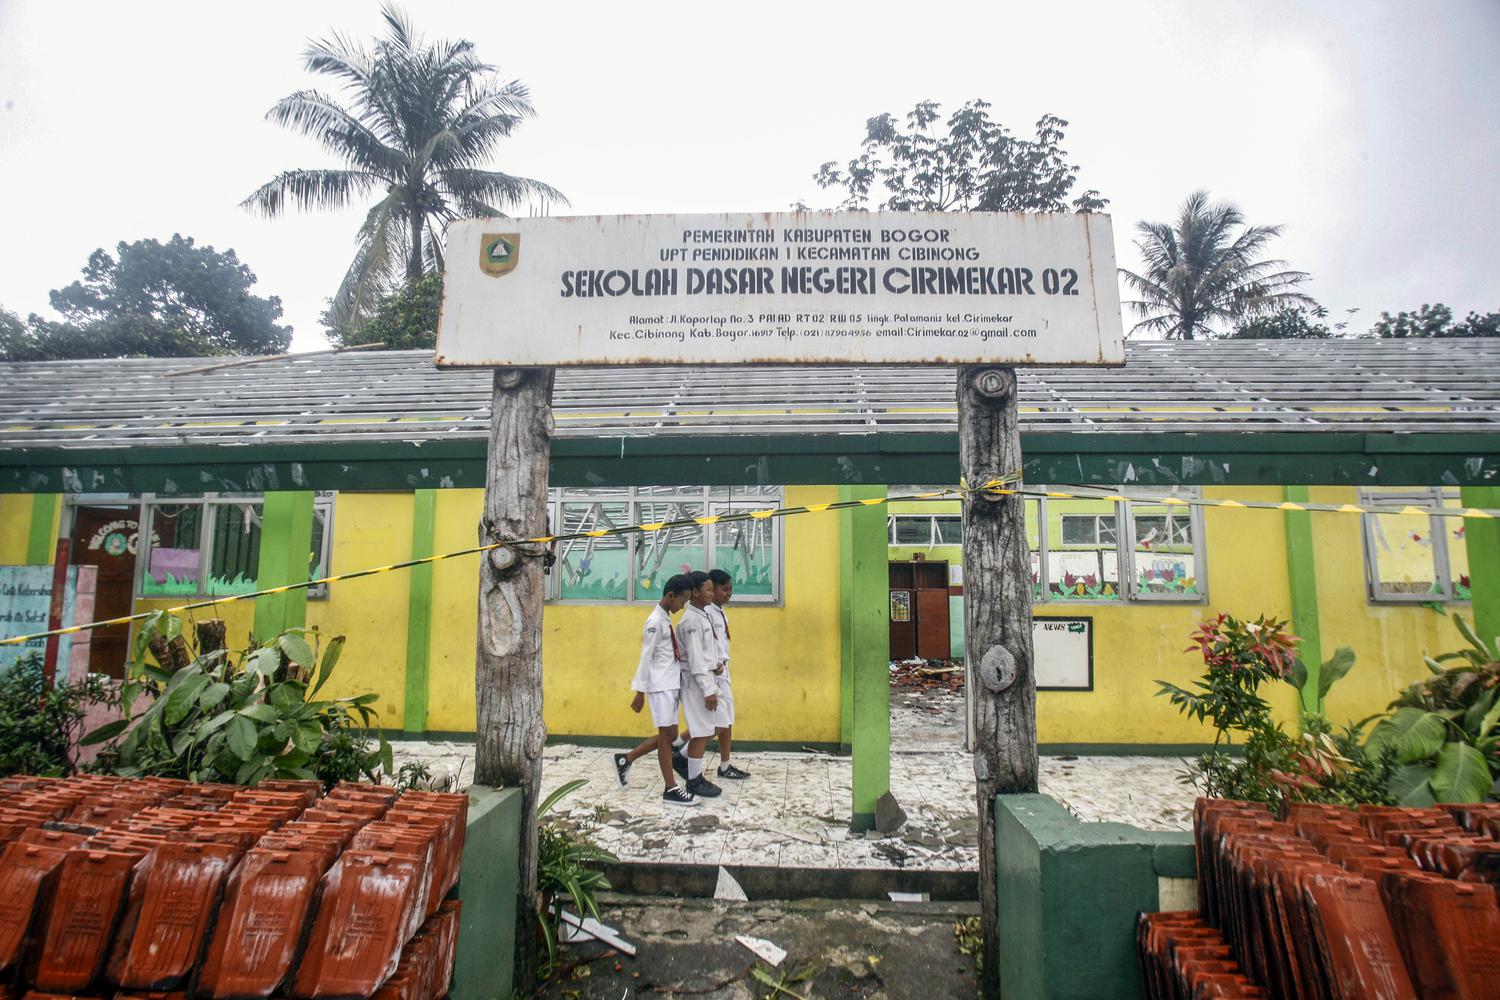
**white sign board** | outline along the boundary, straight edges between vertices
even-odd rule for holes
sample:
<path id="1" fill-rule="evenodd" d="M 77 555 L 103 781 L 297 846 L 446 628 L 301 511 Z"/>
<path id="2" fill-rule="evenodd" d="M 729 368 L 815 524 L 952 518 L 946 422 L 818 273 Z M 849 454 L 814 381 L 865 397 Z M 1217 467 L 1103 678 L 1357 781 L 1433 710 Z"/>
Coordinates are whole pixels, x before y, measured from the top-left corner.
<path id="1" fill-rule="evenodd" d="M 757 214 L 656 215 L 465 220 L 449 226 L 436 364 L 448 366 L 541 366 L 643 364 L 848 363 L 871 364 L 1124 364 L 1123 339 L 1110 218 L 1106 215 L 993 213 L 761 213 Z"/>
<path id="2" fill-rule="evenodd" d="M 1092 619 L 1087 617 L 1034 617 L 1033 622 L 1033 641 L 1035 682 L 1038 690 L 1092 690 Z"/>

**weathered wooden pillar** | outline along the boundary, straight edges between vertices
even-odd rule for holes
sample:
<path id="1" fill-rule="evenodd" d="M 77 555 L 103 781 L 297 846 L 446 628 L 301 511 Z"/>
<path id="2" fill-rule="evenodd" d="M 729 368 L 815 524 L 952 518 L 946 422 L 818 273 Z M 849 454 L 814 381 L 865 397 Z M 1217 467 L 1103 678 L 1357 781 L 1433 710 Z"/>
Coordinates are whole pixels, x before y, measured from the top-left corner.
<path id="1" fill-rule="evenodd" d="M 973 687 L 976 721 L 974 755 L 980 834 L 979 845 L 980 895 L 985 946 L 981 983 L 984 998 L 1000 996 L 997 912 L 995 795 L 1036 791 L 1038 779 L 1032 637 L 1031 591 L 1023 499 L 1017 496 L 998 496 L 977 492 L 967 494 L 963 506 L 963 558 L 965 581 L 966 653 Z M 975 366 L 960 368 L 956 393 L 962 480 L 972 490 L 1015 473 L 1022 465 L 1014 369 Z"/>
<path id="2" fill-rule="evenodd" d="M 537 805 L 546 732 L 542 700 L 542 621 L 544 598 L 543 546 L 509 546 L 491 550 L 481 562 L 476 670 L 476 784 L 520 788 L 524 795 L 518 879 L 516 985 L 525 989 L 534 979 L 536 964 Z M 503 539 L 540 537 L 547 533 L 547 483 L 553 421 L 551 403 L 554 374 L 551 369 L 499 369 L 494 374 L 484 516 L 479 527 L 481 545 Z"/>

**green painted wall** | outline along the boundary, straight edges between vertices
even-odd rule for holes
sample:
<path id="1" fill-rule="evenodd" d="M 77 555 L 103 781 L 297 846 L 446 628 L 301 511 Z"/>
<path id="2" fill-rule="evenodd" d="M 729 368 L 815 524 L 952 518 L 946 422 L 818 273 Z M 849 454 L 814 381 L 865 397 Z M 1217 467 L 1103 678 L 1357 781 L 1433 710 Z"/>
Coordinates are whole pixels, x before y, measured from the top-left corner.
<path id="1" fill-rule="evenodd" d="M 409 584 L 404 710 L 403 723 L 405 732 L 416 734 L 426 732 L 427 726 L 428 684 L 433 582 L 433 565 L 427 564 L 410 568 Z M 414 493 L 412 526 L 411 559 L 425 558 L 434 554 L 435 514 L 437 494 L 435 490 L 419 490 Z"/>
<path id="2" fill-rule="evenodd" d="M 32 509 L 28 536 L 26 561 L 28 565 L 51 565 L 55 556 L 60 498 L 59 494 L 35 494 L 32 499 Z"/>
<path id="3" fill-rule="evenodd" d="M 889 790 L 890 759 L 889 654 L 889 585 L 886 519 L 884 504 L 841 511 L 841 583 L 841 618 L 843 629 L 849 709 L 842 718 L 850 719 L 849 740 L 852 750 L 852 809 L 855 829 L 873 828 L 876 800 Z M 881 499 L 887 494 L 884 487 L 840 487 L 839 501 Z"/>
<path id="4" fill-rule="evenodd" d="M 462 903 L 458 943 L 451 997 L 455 1000 L 510 1000 L 513 986 L 522 798 L 519 788 L 470 787 L 466 837 L 462 856 L 460 881 L 454 893 Z"/>
<path id="5" fill-rule="evenodd" d="M 1485 642 L 1495 642 L 1500 636 L 1500 518 L 1466 518 L 1464 524 L 1470 571 L 1473 614 L 1477 633 Z M 1500 487 L 1466 487 L 1461 490 L 1461 500 L 1466 508 L 1500 509 Z"/>
<path id="6" fill-rule="evenodd" d="M 1303 711 L 1321 712 L 1323 706 L 1318 695 L 1322 660 L 1320 623 L 1317 593 L 1317 576 L 1310 512 L 1287 510 L 1284 514 L 1289 585 L 1292 608 L 1292 630 L 1301 640 L 1301 654 L 1307 669 L 1306 683 L 1301 693 Z M 1305 503 L 1310 500 L 1307 486 L 1289 486 L 1284 489 L 1285 500 L 1295 503 Z"/>
<path id="7" fill-rule="evenodd" d="M 314 493 L 310 491 L 284 491 L 265 493 L 262 510 L 263 523 L 257 589 L 265 589 L 308 581 L 311 563 Z M 254 633 L 257 641 L 263 641 L 286 629 L 303 627 L 306 622 L 307 589 L 299 589 L 255 598 Z"/>
<path id="8" fill-rule="evenodd" d="M 1192 877 L 1193 852 L 1189 833 L 1152 832 L 1117 823 L 1082 823 L 1048 795 L 999 795 L 996 800 L 999 952 L 1002 996 L 1034 1000 L 1131 1000 L 1142 996 L 1134 944 L 1135 914 L 1159 908 L 1159 877 Z"/>

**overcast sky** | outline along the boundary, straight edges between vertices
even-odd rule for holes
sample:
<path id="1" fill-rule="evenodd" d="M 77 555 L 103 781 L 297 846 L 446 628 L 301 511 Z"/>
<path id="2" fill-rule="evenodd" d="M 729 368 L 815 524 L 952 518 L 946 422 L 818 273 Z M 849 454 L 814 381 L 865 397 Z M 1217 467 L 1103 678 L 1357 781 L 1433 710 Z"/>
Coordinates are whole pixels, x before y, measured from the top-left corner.
<path id="1" fill-rule="evenodd" d="M 973 96 L 992 101 L 994 117 L 1022 134 L 1046 111 L 1070 121 L 1065 145 L 1089 186 L 1109 197 L 1120 263 L 1131 266 L 1135 222 L 1170 218 L 1186 193 L 1201 186 L 1237 203 L 1252 222 L 1286 224 L 1277 253 L 1313 275 L 1311 293 L 1336 313 L 1359 307 L 1359 330 L 1385 311 L 1443 300 L 1458 312 L 1500 310 L 1500 110 L 1500 2 L 1211 2 L 991 3 L 486 4 L 469 1 L 409 5 L 425 34 L 473 39 L 481 57 L 529 85 L 538 116 L 501 147 L 494 167 L 547 181 L 565 192 L 574 214 L 780 210 L 801 199 L 822 208 L 836 199 L 811 181 L 818 164 L 856 154 L 866 118 L 932 98 L 951 108 Z M 180 232 L 219 249 L 234 248 L 259 276 L 258 293 L 281 295 L 298 350 L 325 346 L 317 318 L 346 268 L 363 208 L 263 220 L 237 204 L 280 169 L 335 165 L 317 145 L 265 122 L 266 109 L 291 90 L 327 85 L 300 68 L 305 41 L 333 29 L 367 38 L 381 30 L 377 2 L 67 3 L 56 0 L 0 0 L 0 307 L 47 314 L 47 291 L 73 281 L 93 248 Z"/>

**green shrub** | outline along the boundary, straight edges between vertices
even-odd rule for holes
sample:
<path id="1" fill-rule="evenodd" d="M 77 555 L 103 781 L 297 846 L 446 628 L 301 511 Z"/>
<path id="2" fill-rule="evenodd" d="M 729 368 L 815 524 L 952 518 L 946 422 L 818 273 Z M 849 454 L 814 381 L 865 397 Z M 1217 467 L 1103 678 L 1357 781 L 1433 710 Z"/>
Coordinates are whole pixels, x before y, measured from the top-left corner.
<path id="1" fill-rule="evenodd" d="M 329 679 L 343 649 L 344 636 L 325 638 L 315 630 L 293 629 L 239 653 L 217 650 L 194 656 L 187 652 L 179 620 L 160 612 L 146 621 L 138 636 L 122 691 L 127 718 L 100 728 L 84 738 L 85 743 L 109 742 L 99 757 L 103 767 L 125 777 L 150 775 L 253 786 L 265 778 L 319 779 L 328 787 L 342 780 L 377 779 L 381 773 L 392 774 L 391 749 L 382 736 L 374 740 L 364 731 L 376 720 L 374 693 L 348 699 L 311 700 Z M 153 700 L 139 715 L 129 715 L 137 701 L 146 694 Z"/>
<path id="2" fill-rule="evenodd" d="M 27 774 L 46 776 L 65 776 L 74 772 L 73 750 L 89 705 L 118 704 L 118 698 L 107 679 L 97 674 L 89 674 L 84 681 L 76 683 L 62 682 L 49 689 L 46 685 L 43 660 L 41 654 L 29 653 L 10 666 L 0 669 L 0 776 Z"/>

